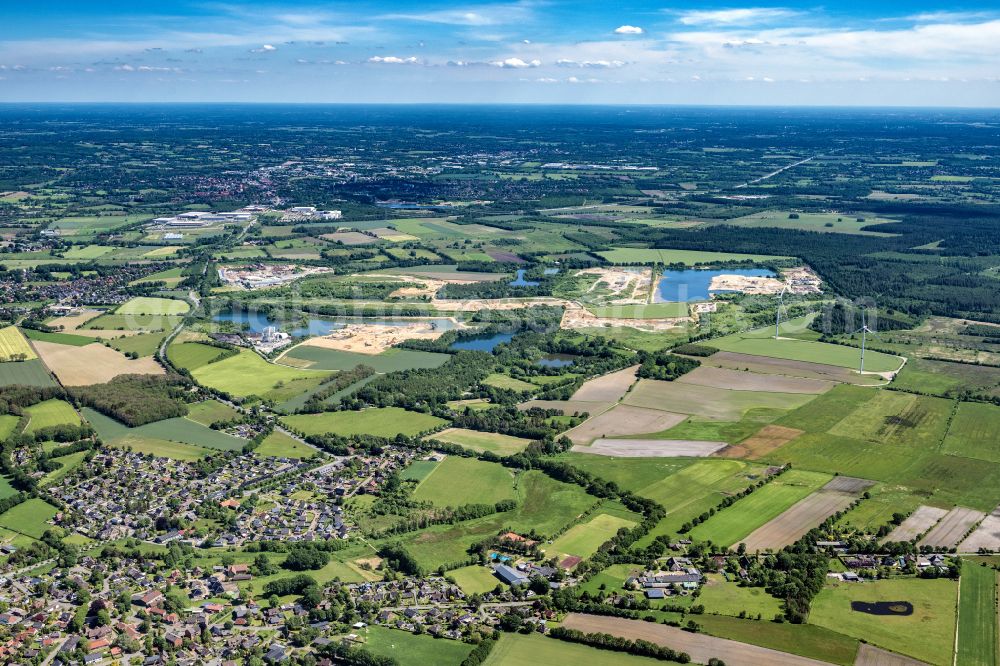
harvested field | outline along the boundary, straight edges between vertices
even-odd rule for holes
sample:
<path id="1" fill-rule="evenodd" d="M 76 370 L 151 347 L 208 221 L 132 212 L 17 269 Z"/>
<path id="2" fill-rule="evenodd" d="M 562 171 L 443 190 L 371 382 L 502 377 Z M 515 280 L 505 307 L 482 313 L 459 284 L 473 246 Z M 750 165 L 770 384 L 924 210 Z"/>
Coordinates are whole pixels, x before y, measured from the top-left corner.
<path id="1" fill-rule="evenodd" d="M 867 480 L 840 476 L 831 480 L 819 490 L 800 501 L 775 518 L 758 528 L 743 540 L 748 552 L 757 552 L 767 549 L 778 550 L 797 541 L 811 529 L 836 513 L 846 508 L 862 493 L 875 483 Z"/>
<path id="2" fill-rule="evenodd" d="M 743 457 L 753 460 L 763 457 L 799 436 L 804 431 L 793 428 L 775 425 L 767 425 L 755 434 L 731 448 L 737 450 L 741 455 L 731 455 L 726 457 Z"/>
<path id="3" fill-rule="evenodd" d="M 637 365 L 628 368 L 601 376 L 587 381 L 571 396 L 571 400 L 576 401 L 601 402 L 615 402 L 621 399 L 629 388 L 636 380 Z"/>
<path id="4" fill-rule="evenodd" d="M 957 551 L 965 553 L 977 553 L 981 548 L 992 551 L 1000 550 L 1000 507 L 997 507 L 991 514 L 987 516 L 977 528 L 963 541 L 958 545 Z"/>
<path id="5" fill-rule="evenodd" d="M 591 446 L 575 446 L 570 449 L 574 452 L 609 456 L 632 457 L 706 457 L 727 446 L 726 442 L 719 442 L 683 440 L 605 439 L 597 439 Z"/>
<path id="6" fill-rule="evenodd" d="M 338 232 L 320 235 L 320 238 L 337 243 L 342 243 L 343 245 L 354 246 L 375 243 L 379 239 L 360 232 L 347 232 Z"/>
<path id="7" fill-rule="evenodd" d="M 107 382 L 119 375 L 128 374 L 158 375 L 164 373 L 164 369 L 150 357 L 130 360 L 119 352 L 96 343 L 80 347 L 37 341 L 35 347 L 44 362 L 64 386 L 80 386 Z"/>
<path id="8" fill-rule="evenodd" d="M 646 640 L 690 655 L 692 662 L 706 664 L 711 658 L 719 659 L 729 666 L 759 666 L 764 663 L 770 666 L 829 666 L 826 662 L 816 660 L 749 644 L 686 631 L 666 625 L 612 617 L 570 613 L 561 626 L 587 633 L 605 633 L 632 640 Z"/>
<path id="9" fill-rule="evenodd" d="M 920 506 L 886 537 L 885 542 L 908 542 L 926 532 L 943 518 L 949 512 L 944 509 L 928 506 Z"/>
<path id="10" fill-rule="evenodd" d="M 608 402 L 587 402 L 571 400 L 569 401 L 545 400 L 529 400 L 518 405 L 518 409 L 525 411 L 534 407 L 545 409 L 559 410 L 565 415 L 570 415 L 586 413 L 594 415 L 598 414 L 608 409 L 612 404 Z"/>
<path id="11" fill-rule="evenodd" d="M 710 357 L 699 359 L 703 365 L 762 373 L 824 380 L 828 381 L 859 384 L 871 384 L 884 382 L 883 378 L 876 376 L 860 376 L 851 369 L 805 361 L 800 361 L 724 351 L 719 351 Z"/>
<path id="12" fill-rule="evenodd" d="M 705 419 L 723 421 L 739 421 L 746 411 L 754 408 L 795 409 L 814 399 L 814 395 L 797 393 L 776 393 L 741 391 L 647 379 L 641 379 L 623 400 L 626 404 L 699 416 Z"/>
<path id="13" fill-rule="evenodd" d="M 566 433 L 574 444 L 585 445 L 598 438 L 655 433 L 670 429 L 685 420 L 688 416 L 659 410 L 620 404 L 609 410 L 591 418 Z"/>
<path id="14" fill-rule="evenodd" d="M 925 662 L 884 650 L 863 642 L 860 644 L 854 666 L 926 666 Z"/>
<path id="15" fill-rule="evenodd" d="M 972 527 L 984 519 L 985 513 L 976 510 L 962 507 L 955 507 L 945 515 L 937 525 L 928 532 L 926 536 L 918 542 L 918 546 L 930 546 L 934 548 L 950 548 L 956 546 Z"/>
<path id="16" fill-rule="evenodd" d="M 790 393 L 821 394 L 831 389 L 835 384 L 831 381 L 779 375 L 772 375 L 706 366 L 702 366 L 676 380 L 678 382 L 703 386 L 743 391 L 757 391 Z"/>

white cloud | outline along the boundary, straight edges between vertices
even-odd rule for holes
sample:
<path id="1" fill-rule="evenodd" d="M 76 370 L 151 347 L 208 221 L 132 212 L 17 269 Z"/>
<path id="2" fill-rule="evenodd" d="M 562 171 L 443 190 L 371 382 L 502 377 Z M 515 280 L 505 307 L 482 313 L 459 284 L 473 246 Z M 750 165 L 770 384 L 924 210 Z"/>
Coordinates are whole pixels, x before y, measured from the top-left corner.
<path id="1" fill-rule="evenodd" d="M 368 59 L 368 63 L 395 64 L 416 64 L 420 61 L 415 57 L 409 57 L 403 58 L 395 56 L 374 56 Z"/>
<path id="2" fill-rule="evenodd" d="M 517 2 L 515 3 L 486 5 L 452 9 L 431 11 L 416 13 L 397 13 L 381 15 L 375 18 L 382 20 L 397 20 L 467 26 L 489 26 L 520 23 L 529 19 L 532 14 L 532 2 Z"/>
<path id="3" fill-rule="evenodd" d="M 679 20 L 683 25 L 752 25 L 789 17 L 796 14 L 790 10 L 777 8 L 736 8 L 720 10 L 692 10 L 681 13 Z"/>
<path id="4" fill-rule="evenodd" d="M 558 83 L 558 79 L 553 78 L 549 77 L 541 77 L 536 79 L 536 82 L 548 84 Z"/>
<path id="5" fill-rule="evenodd" d="M 276 47 L 270 44 L 263 44 L 260 48 L 251 49 L 250 53 L 268 53 L 277 51 Z"/>
<path id="6" fill-rule="evenodd" d="M 514 57 L 502 60 L 490 62 L 494 66 L 504 68 L 522 69 L 527 68 L 533 68 L 541 66 L 541 61 L 537 59 L 526 61 L 520 58 Z"/>
<path id="7" fill-rule="evenodd" d="M 620 60 L 598 60 L 592 61 L 588 60 L 580 61 L 569 59 L 560 59 L 556 61 L 557 66 L 575 68 L 592 68 L 603 69 L 624 67 L 627 63 Z"/>
<path id="8" fill-rule="evenodd" d="M 628 25 L 622 25 L 615 29 L 613 33 L 624 35 L 637 35 L 644 34 L 644 29 L 640 27 L 636 26 Z"/>

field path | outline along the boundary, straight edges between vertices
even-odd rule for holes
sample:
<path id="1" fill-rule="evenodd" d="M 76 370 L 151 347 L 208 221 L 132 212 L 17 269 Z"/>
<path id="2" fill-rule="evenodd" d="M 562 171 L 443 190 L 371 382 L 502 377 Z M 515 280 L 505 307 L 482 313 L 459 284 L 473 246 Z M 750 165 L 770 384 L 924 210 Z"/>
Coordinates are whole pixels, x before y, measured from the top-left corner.
<path id="1" fill-rule="evenodd" d="M 562 626 L 587 633 L 605 633 L 632 640 L 641 639 L 690 655 L 693 663 L 706 664 L 712 658 L 721 659 L 728 666 L 825 666 L 829 663 L 740 642 L 687 631 L 665 625 L 612 617 L 570 613 L 564 621 Z"/>

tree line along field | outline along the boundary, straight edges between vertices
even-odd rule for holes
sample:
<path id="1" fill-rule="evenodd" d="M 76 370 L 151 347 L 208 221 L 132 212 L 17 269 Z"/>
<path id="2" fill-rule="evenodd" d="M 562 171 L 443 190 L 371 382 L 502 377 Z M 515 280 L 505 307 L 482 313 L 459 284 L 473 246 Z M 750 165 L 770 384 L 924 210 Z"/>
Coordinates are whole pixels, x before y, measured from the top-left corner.
<path id="1" fill-rule="evenodd" d="M 600 256 L 610 263 L 615 264 L 649 265 L 654 263 L 663 264 L 684 264 L 691 265 L 733 261 L 754 261 L 763 262 L 777 260 L 788 259 L 788 257 L 704 251 L 627 248 L 615 248 L 611 250 L 600 252 Z"/>

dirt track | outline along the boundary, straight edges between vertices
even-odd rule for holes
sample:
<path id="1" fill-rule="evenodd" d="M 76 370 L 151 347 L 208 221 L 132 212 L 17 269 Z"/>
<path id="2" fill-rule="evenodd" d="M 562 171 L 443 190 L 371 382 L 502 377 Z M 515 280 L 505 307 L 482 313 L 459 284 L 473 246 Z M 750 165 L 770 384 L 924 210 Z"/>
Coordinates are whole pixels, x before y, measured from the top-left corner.
<path id="1" fill-rule="evenodd" d="M 828 666 L 826 662 L 739 642 L 686 631 L 665 625 L 621 618 L 570 613 L 563 622 L 564 627 L 588 633 L 605 633 L 633 640 L 639 639 L 649 641 L 690 655 L 692 662 L 704 664 L 713 658 L 721 659 L 728 666 Z"/>

